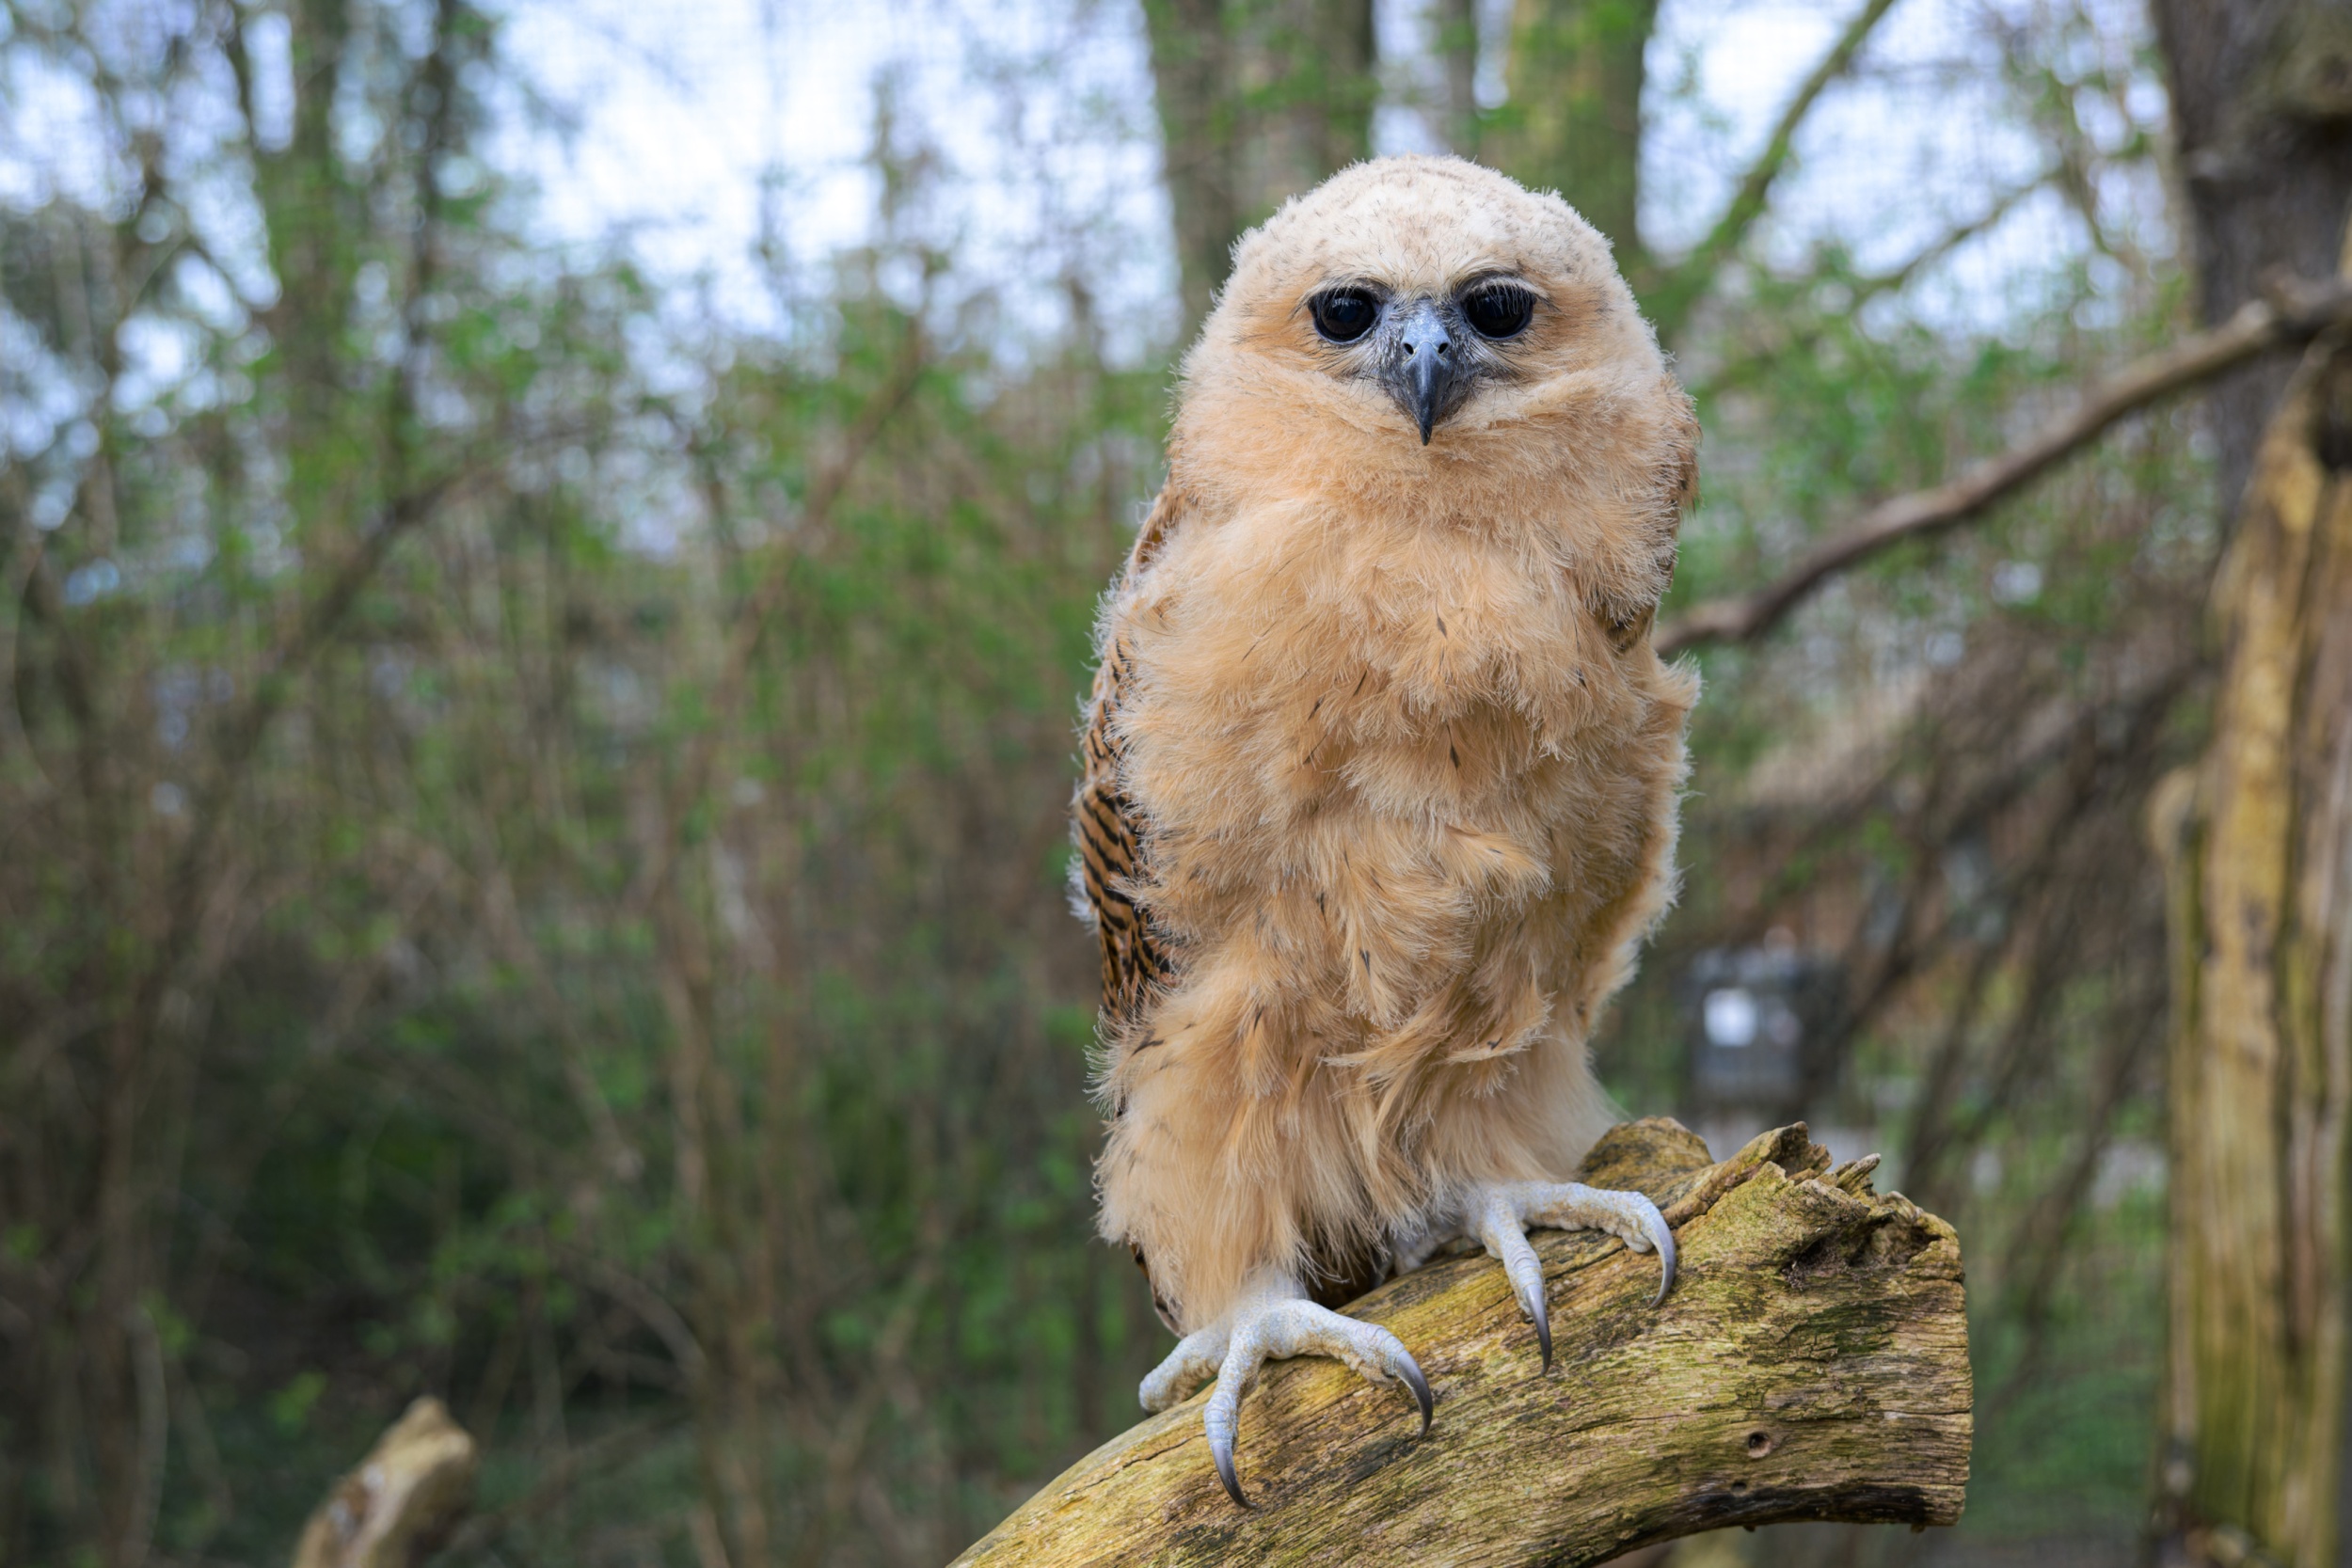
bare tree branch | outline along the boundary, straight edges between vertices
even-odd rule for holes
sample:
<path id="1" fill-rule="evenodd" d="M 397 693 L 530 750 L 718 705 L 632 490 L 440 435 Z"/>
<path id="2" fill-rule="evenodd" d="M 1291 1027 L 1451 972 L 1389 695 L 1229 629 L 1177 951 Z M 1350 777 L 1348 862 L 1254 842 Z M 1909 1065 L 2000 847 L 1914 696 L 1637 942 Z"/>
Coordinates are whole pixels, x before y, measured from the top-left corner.
<path id="1" fill-rule="evenodd" d="M 1679 264 L 1647 303 L 1661 336 L 1673 336 L 1698 299 L 1711 287 L 1723 261 L 1740 245 L 1762 214 L 1772 186 L 1791 156 L 1795 135 L 1822 92 L 1845 71 L 1894 0 L 1867 0 L 1798 89 L 1713 229 Z"/>
<path id="2" fill-rule="evenodd" d="M 2005 192 L 1979 215 L 1950 229 L 1890 270 L 1854 279 L 1844 312 L 1850 318 L 1870 300 L 1906 289 L 1915 278 L 1974 239 L 1997 227 L 2023 201 L 2044 187 L 2047 178 L 2038 178 Z M 1825 334 L 1825 320 L 1817 317 L 1789 336 L 1756 348 L 1690 383 L 1694 391 L 1711 395 L 1751 384 L 1761 374 L 1788 356 L 1811 349 Z"/>
<path id="3" fill-rule="evenodd" d="M 738 716 L 750 677 L 753 655 L 790 584 L 794 555 L 792 540 L 781 539 L 771 545 L 767 570 L 748 601 L 736 613 L 729 627 L 707 719 L 692 736 L 664 803 L 660 832 L 653 837 L 650 855 L 625 901 L 633 910 L 646 909 L 666 888 L 685 840 L 683 822 L 705 795 L 719 748 Z M 930 360 L 919 313 L 908 321 L 906 342 L 888 381 L 873 394 L 846 436 L 835 460 L 817 477 L 800 509 L 800 527 L 803 531 L 825 523 L 869 450 L 914 392 Z"/>
<path id="4" fill-rule="evenodd" d="M 1552 1372 L 1538 1372 L 1533 1335 L 1499 1269 L 1483 1256 L 1440 1261 L 1382 1288 L 1348 1310 L 1393 1328 L 1422 1355 L 1439 1402 L 1431 1433 L 1416 1438 L 1409 1403 L 1324 1360 L 1278 1364 L 1247 1397 L 1242 1463 L 1259 1508 L 1235 1510 L 1211 1470 L 1197 1399 L 1144 1422 L 1073 1465 L 957 1560 L 955 1568 L 1073 1568 L 1081 1563 L 1353 1564 L 1367 1561 L 1585 1565 L 1703 1529 L 1804 1519 L 1948 1525 L 1961 1512 L 1974 1422 L 1960 1252 L 1952 1228 L 1900 1197 L 1871 1193 L 1872 1158 L 1835 1169 L 1801 1125 L 1763 1134 L 1718 1165 L 1694 1134 L 1655 1118 L 1613 1129 L 1588 1157 L 1581 1179 L 1651 1193 L 1680 1233 L 1683 1271 L 1662 1308 L 1650 1307 L 1656 1264 L 1592 1234 L 1546 1233 L 1538 1239 L 1561 1350 Z"/>
<path id="5" fill-rule="evenodd" d="M 1771 629 L 1830 578 L 1905 540 L 1931 536 L 1979 516 L 1994 504 L 2094 439 L 2118 421 L 2174 393 L 2199 385 L 2273 349 L 2308 341 L 2331 325 L 2352 321 L 2352 283 L 2280 283 L 2268 300 L 2249 302 L 2226 323 L 2137 361 L 2110 380 L 2088 392 L 2074 413 L 2039 436 L 1937 487 L 1896 497 L 1868 511 L 1851 527 L 1814 546 L 1781 578 L 1752 594 L 1707 601 L 1682 613 L 1659 629 L 1654 644 L 1665 656 L 1706 642 L 1751 641 Z"/>

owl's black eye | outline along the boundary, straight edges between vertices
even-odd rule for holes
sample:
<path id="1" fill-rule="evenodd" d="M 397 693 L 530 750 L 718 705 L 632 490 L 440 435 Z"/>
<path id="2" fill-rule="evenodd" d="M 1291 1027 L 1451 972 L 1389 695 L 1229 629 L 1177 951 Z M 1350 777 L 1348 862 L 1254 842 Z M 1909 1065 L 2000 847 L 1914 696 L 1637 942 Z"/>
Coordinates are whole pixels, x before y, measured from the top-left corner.
<path id="1" fill-rule="evenodd" d="M 1491 339 L 1507 339 L 1523 330 L 1531 319 L 1535 299 L 1527 290 L 1508 283 L 1486 283 L 1475 288 L 1460 302 L 1463 314 L 1472 327 L 1483 336 Z"/>
<path id="2" fill-rule="evenodd" d="M 1361 289 L 1348 288 L 1330 291 L 1315 296 L 1311 303 L 1311 309 L 1317 330 L 1326 340 L 1337 343 L 1347 343 L 1361 338 L 1373 327 L 1377 316 L 1377 302 L 1369 292 Z"/>

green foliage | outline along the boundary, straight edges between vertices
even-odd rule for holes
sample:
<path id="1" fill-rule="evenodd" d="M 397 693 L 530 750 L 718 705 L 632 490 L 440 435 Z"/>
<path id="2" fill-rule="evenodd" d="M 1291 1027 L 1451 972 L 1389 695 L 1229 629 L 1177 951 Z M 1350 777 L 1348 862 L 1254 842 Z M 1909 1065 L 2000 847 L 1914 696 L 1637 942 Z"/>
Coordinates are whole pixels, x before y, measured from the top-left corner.
<path id="1" fill-rule="evenodd" d="M 8 747 L 5 1012 L 32 1134 L 3 1138 L 9 1272 L 0 1291 L 52 1334 L 0 1362 L 9 1409 L 89 1405 L 85 1420 L 0 1422 L 0 1560 L 44 1562 L 139 1528 L 137 1374 L 107 1303 L 120 1267 L 149 1293 L 177 1410 L 153 1540 L 162 1550 L 245 1560 L 278 1557 L 326 1480 L 410 1394 L 439 1391 L 489 1443 L 488 1501 L 525 1494 L 570 1452 L 629 1476 L 517 1523 L 501 1550 L 643 1549 L 684 1560 L 699 1507 L 734 1544 L 859 1556 L 886 1551 L 834 1476 L 871 1472 L 943 1556 L 1044 1465 L 1110 1429 L 1155 1335 L 1130 1269 L 1089 1244 L 1087 946 L 1061 906 L 1061 801 L 1093 605 L 1152 481 L 1165 371 L 1109 368 L 1080 345 L 1030 344 L 1021 375 L 882 289 L 890 251 L 848 258 L 838 286 L 771 341 L 676 318 L 625 265 L 552 268 L 492 192 L 443 198 L 411 150 L 461 147 L 474 111 L 460 89 L 490 30 L 463 6 L 378 14 L 322 3 L 294 14 L 297 50 L 373 100 L 389 133 L 356 164 L 307 93 L 291 145 L 251 162 L 280 300 L 200 321 L 169 284 L 113 309 L 193 323 L 202 371 L 145 411 L 109 414 L 78 458 L 70 428 L 8 470 L 8 580 L 34 589 L 10 623 L 20 743 Z M 137 226 L 52 202 L 32 233 L 79 266 L 110 263 Z M 46 1237 L 92 1234 L 113 1190 L 152 1195 L 119 1258 L 52 1258 Z M 12 263 L 8 302 L 60 369 L 83 374 L 70 324 Z M 89 1103 L 137 1104 L 139 1160 L 118 1174 Z M 748 1465 L 714 1474 L 675 1412 Z M 420 23 L 435 40 L 424 56 L 368 55 Z M 123 586 L 84 600 L 63 586 L 102 562 Z M 74 497 L 52 533 L 25 526 L 42 493 Z M 183 47 L 233 59 L 238 42 L 203 24 Z M 140 1011 L 147 975 L 194 1000 Z M 650 1417 L 660 1434 L 594 1458 Z"/>

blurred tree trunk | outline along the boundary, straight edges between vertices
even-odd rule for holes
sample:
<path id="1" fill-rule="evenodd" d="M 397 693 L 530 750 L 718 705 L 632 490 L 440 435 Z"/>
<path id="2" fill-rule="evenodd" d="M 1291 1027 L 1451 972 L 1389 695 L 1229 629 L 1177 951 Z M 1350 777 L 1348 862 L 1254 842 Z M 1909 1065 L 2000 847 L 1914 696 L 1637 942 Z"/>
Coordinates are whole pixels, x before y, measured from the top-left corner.
<path id="1" fill-rule="evenodd" d="M 2352 346 L 2341 331 L 2313 347 L 2265 436 L 2215 596 L 2225 656 L 2209 756 L 2195 777 L 2182 776 L 2157 802 L 2159 840 L 2169 850 L 2175 1011 L 2171 1063 L 2174 1212 L 2164 1499 L 2176 1551 L 2188 1560 L 2241 1560 L 2248 1546 L 2296 1568 L 2337 1562 L 2346 1335 L 2346 1131 L 2352 1105 Z"/>
<path id="2" fill-rule="evenodd" d="M 1378 95 L 1373 7 L 1365 0 L 1148 0 L 1146 12 L 1179 256 L 1186 336 L 1198 327 L 1228 269 L 1232 242 L 1286 198 L 1370 152 L 1371 115 Z M 1446 74 L 1446 138 L 1456 152 L 1480 158 L 1536 189 L 1556 189 L 1616 245 L 1620 265 L 1639 287 L 1648 265 L 1637 230 L 1640 107 L 1657 0 L 1518 0 L 1511 24 L 1507 104 L 1492 118 L 1479 113 L 1474 98 L 1477 49 L 1475 10 L 1466 0 L 1440 0 L 1434 17 Z"/>
<path id="3" fill-rule="evenodd" d="M 358 400 L 343 396 L 345 379 L 360 357 L 349 330 L 357 272 L 373 236 L 362 192 L 348 176 L 336 145 L 336 111 L 355 22 L 348 0 L 299 0 L 287 8 L 291 76 L 295 87 L 289 135 L 281 147 L 254 136 L 255 191 L 263 211 L 271 266 L 280 293 L 263 317 L 274 348 L 262 370 L 287 424 L 288 503 L 310 532 L 310 553 L 323 562 L 333 546 L 347 543 L 346 521 L 364 501 L 353 492 L 368 467 L 353 458 L 367 434 L 355 428 Z M 251 63 L 240 46 L 240 92 L 249 126 L 256 123 Z"/>
<path id="4" fill-rule="evenodd" d="M 1649 270 L 1638 231 L 1638 168 L 1646 45 L 1655 25 L 1657 0 L 1515 0 L 1507 66 L 1508 99 L 1479 145 L 1481 157 L 1534 189 L 1557 191 L 1613 243 L 1621 269 L 1639 291 Z"/>
<path id="5" fill-rule="evenodd" d="M 98 905 L 130 940 L 117 943 L 98 990 L 109 1009 L 92 1164 L 93 1246 L 87 1291 L 75 1304 L 58 1409 L 72 1410 L 77 1385 L 93 1483 L 90 1516 L 100 1562 L 135 1566 L 150 1555 L 167 1454 L 167 1370 L 156 1309 L 171 1298 L 164 1196 L 179 1183 L 170 1163 L 186 1139 L 186 1046 L 206 989 L 197 932 L 218 869 L 185 849 L 164 898 L 120 862 L 136 807 L 110 784 L 91 792 L 87 853 Z M 330 121 L 334 87 L 349 31 L 345 0 L 311 0 L 296 8 L 293 39 L 297 91 L 292 138 L 279 156 L 263 159 L 261 189 L 282 296 L 272 323 L 283 365 L 298 379 L 315 379 L 342 348 L 340 322 L 323 321 L 318 303 L 328 258 L 356 245 L 357 231 L 342 184 Z M 318 411 L 334 405 L 316 387 L 285 397 L 289 415 L 310 438 L 294 440 L 293 500 L 336 518 L 336 526 L 308 537 L 342 542 L 343 506 L 325 506 L 306 491 L 302 455 L 328 446 L 316 436 Z M 93 465 L 84 505 L 111 516 L 114 481 L 103 465 Z M 56 1474 L 74 1468 L 75 1423 L 58 1422 Z M 118 321 L 132 309 L 132 300 L 115 293 L 107 306 Z M 126 223 L 109 236 L 119 249 L 136 243 Z M 108 352 L 100 356 L 109 385 L 120 368 Z M 251 84 L 240 74 L 241 100 L 250 113 Z M 315 551 L 320 562 L 335 559 L 332 546 Z"/>
<path id="6" fill-rule="evenodd" d="M 1145 8 L 1177 244 L 1186 339 L 1204 318 L 1229 268 L 1232 243 L 1289 197 L 1311 188 L 1337 169 L 1369 155 L 1371 117 L 1377 96 L 1374 8 L 1369 0 L 1148 0 Z"/>
<path id="7" fill-rule="evenodd" d="M 1436 129 L 1454 154 L 1473 159 L 1480 157 L 1483 129 L 1476 91 L 1479 58 L 1478 0 L 1432 0 L 1430 10 L 1434 47 L 1441 65 L 1444 95 L 1442 122 Z"/>
<path id="8" fill-rule="evenodd" d="M 2341 0 L 2153 0 L 2153 12 L 2167 62 L 2181 183 L 2185 195 L 2204 320 L 2217 324 L 2256 294 L 2263 273 L 2281 266 L 2309 278 L 2332 273 L 2352 188 L 2352 9 Z M 2218 445 L 2224 504 L 2234 505 L 2252 466 L 2262 433 L 2290 372 L 2276 360 L 2258 363 L 2220 383 L 2209 403 Z"/>
<path id="9" fill-rule="evenodd" d="M 2173 1228 L 2160 1523 L 2170 1560 L 2245 1560 L 2249 1551 L 2301 1568 L 2338 1561 L 2345 1394 L 2347 1111 L 2352 1108 L 2352 353 L 2339 332 L 2316 342 L 2300 368 L 2262 363 L 2221 383 L 2211 400 L 2224 503 L 2238 518 L 2213 592 L 2221 663 L 2206 761 L 2157 799 L 2158 839 L 2170 863 L 2174 1029 L 2170 1073 Z M 2253 296 L 2266 272 L 2322 277 L 2342 265 L 2352 165 L 2352 8 L 2320 0 L 2156 0 L 2154 13 L 2168 65 L 2203 313 L 2217 321 Z"/>

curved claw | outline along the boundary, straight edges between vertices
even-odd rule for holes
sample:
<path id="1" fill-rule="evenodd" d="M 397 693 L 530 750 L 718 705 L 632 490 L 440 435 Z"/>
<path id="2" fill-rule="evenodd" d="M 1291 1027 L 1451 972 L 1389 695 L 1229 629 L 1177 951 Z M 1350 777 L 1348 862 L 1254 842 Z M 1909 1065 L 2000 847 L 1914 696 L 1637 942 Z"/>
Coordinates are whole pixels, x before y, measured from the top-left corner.
<path id="1" fill-rule="evenodd" d="M 1639 1192 L 1595 1189 L 1568 1183 L 1563 1187 L 1543 1191 L 1541 1199 L 1524 1211 L 1531 1221 L 1574 1228 L 1596 1228 L 1619 1237 L 1632 1252 L 1657 1252 L 1661 1263 L 1661 1284 L 1652 1305 L 1662 1306 L 1677 1275 L 1677 1248 L 1673 1234 L 1653 1199 Z"/>
<path id="2" fill-rule="evenodd" d="M 1220 1374 L 1217 1386 L 1204 1414 L 1204 1423 L 1215 1467 L 1225 1489 L 1236 1504 L 1246 1509 L 1255 1508 L 1239 1487 L 1234 1460 L 1234 1446 L 1237 1430 L 1239 1389 L 1243 1377 Z"/>
<path id="3" fill-rule="evenodd" d="M 1220 1447 L 1213 1443 L 1212 1450 L 1219 1479 L 1234 1502 L 1242 1508 L 1254 1510 L 1255 1505 L 1243 1494 L 1236 1478 L 1231 1440 Z"/>
<path id="4" fill-rule="evenodd" d="M 1305 1354 L 1330 1354 L 1373 1382 L 1401 1381 L 1412 1391 L 1422 1416 L 1421 1433 L 1427 1434 L 1434 1417 L 1434 1397 L 1417 1362 L 1393 1335 L 1376 1325 L 1343 1317 L 1304 1300 L 1289 1298 L 1248 1306 L 1238 1313 L 1202 1418 L 1217 1477 L 1238 1506 L 1254 1508 L 1239 1484 L 1234 1458 L 1240 1409 L 1244 1394 L 1262 1362 Z"/>
<path id="5" fill-rule="evenodd" d="M 1434 1399 L 1425 1378 L 1409 1354 L 1405 1354 L 1398 1374 L 1407 1385 L 1415 1396 L 1420 1408 L 1421 1419 L 1420 1435 L 1425 1436 L 1431 1429 L 1434 1413 Z"/>
<path id="6" fill-rule="evenodd" d="M 1652 1304 L 1654 1307 L 1662 1306 L 1675 1282 L 1677 1266 L 1677 1245 L 1672 1231 L 1654 1203 L 1645 1199 L 1647 1212 L 1643 1217 L 1652 1248 L 1658 1252 L 1661 1264 L 1661 1275 L 1659 1288 Z"/>
<path id="7" fill-rule="evenodd" d="M 1662 1306 L 1676 1278 L 1677 1253 L 1673 1233 L 1654 1201 L 1639 1192 L 1607 1194 L 1611 1198 L 1623 1200 L 1623 1206 L 1630 1211 L 1630 1226 L 1603 1226 L 1623 1240 L 1631 1251 L 1658 1253 L 1661 1262 L 1661 1277 L 1652 1307 Z"/>
<path id="8" fill-rule="evenodd" d="M 1654 1200 L 1640 1192 L 1596 1189 L 1574 1183 L 1504 1183 L 1473 1191 L 1467 1211 L 1470 1228 L 1506 1270 L 1522 1307 L 1536 1325 L 1547 1371 L 1551 1364 L 1551 1349 L 1539 1265 L 1523 1231 L 1530 1225 L 1601 1230 L 1620 1238 L 1632 1252 L 1657 1252 L 1662 1270 L 1652 1307 L 1663 1305 L 1677 1275 L 1677 1252 L 1675 1238 Z"/>
<path id="9" fill-rule="evenodd" d="M 1477 1217 L 1477 1236 L 1488 1253 L 1502 1263 L 1522 1310 L 1536 1328 L 1544 1373 L 1549 1372 L 1554 1355 L 1540 1260 L 1526 1237 L 1518 1209 L 1505 1195 L 1490 1196 Z"/>
<path id="10" fill-rule="evenodd" d="M 1394 1335 L 1376 1325 L 1327 1313 L 1345 1337 L 1328 1347 L 1327 1353 L 1334 1354 L 1369 1380 L 1377 1383 L 1392 1379 L 1404 1383 L 1415 1397 L 1422 1418 L 1420 1433 L 1426 1435 L 1434 1418 L 1434 1399 L 1427 1381 L 1411 1354 Z"/>

